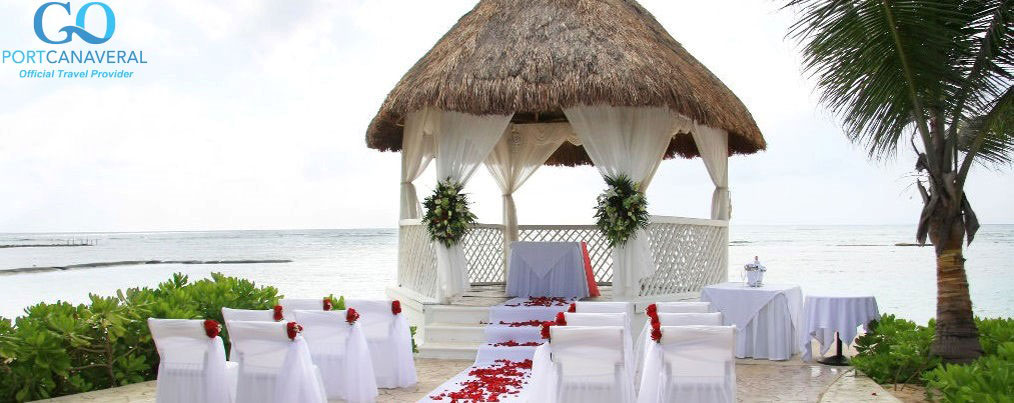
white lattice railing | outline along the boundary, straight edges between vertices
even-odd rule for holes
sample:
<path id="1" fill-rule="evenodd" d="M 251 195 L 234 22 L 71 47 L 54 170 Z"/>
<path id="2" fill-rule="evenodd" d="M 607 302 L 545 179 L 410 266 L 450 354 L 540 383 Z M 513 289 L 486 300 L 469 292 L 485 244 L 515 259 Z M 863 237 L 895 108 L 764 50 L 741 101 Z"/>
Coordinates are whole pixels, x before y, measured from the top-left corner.
<path id="1" fill-rule="evenodd" d="M 700 290 L 702 286 L 719 282 L 727 276 L 728 225 L 727 221 L 653 216 L 647 231 L 657 271 L 651 276 L 641 281 L 641 296 L 676 294 Z M 437 288 L 436 261 L 434 245 L 429 239 L 424 226 L 417 220 L 401 220 L 398 281 L 400 286 L 408 288 L 426 296 L 435 297 Z M 596 282 L 605 285 L 610 284 L 613 272 L 610 246 L 602 234 L 593 225 L 523 225 L 518 227 L 520 241 L 565 242 L 586 242 Z M 462 240 L 467 263 L 468 277 L 471 284 L 501 284 L 505 282 L 505 264 L 503 242 L 503 226 L 496 224 L 478 224 Z"/>
<path id="2" fill-rule="evenodd" d="M 647 230 L 656 268 L 655 274 L 641 281 L 641 296 L 675 294 L 699 291 L 703 286 L 720 282 L 727 278 L 728 236 L 728 221 L 654 216 Z"/>

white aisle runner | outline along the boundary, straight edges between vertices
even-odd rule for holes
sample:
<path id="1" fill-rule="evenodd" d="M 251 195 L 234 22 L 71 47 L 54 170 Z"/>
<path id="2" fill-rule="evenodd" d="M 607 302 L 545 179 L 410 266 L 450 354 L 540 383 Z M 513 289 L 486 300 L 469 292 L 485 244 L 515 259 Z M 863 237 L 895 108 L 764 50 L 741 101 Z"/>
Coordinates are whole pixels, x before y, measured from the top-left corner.
<path id="1" fill-rule="evenodd" d="M 503 402 L 518 401 L 519 393 L 528 382 L 535 348 L 543 342 L 540 332 L 540 323 L 547 321 L 553 321 L 557 313 L 565 311 L 574 300 L 555 297 L 513 298 L 500 305 L 491 307 L 489 323 L 485 329 L 486 343 L 479 348 L 474 364 L 426 395 L 420 402 L 463 400 L 470 401 L 496 401 Z"/>

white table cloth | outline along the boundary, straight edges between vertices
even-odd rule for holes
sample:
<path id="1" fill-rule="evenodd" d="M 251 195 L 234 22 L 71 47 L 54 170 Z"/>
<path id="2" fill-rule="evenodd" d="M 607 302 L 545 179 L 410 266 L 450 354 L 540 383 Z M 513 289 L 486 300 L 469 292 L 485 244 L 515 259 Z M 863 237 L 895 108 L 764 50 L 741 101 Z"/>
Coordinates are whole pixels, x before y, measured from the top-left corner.
<path id="1" fill-rule="evenodd" d="M 511 247 L 507 285 L 507 294 L 511 296 L 527 297 L 532 296 L 587 297 L 589 292 L 581 244 L 577 242 L 513 242 Z"/>
<path id="2" fill-rule="evenodd" d="M 857 335 L 859 326 L 865 326 L 872 320 L 879 319 L 880 315 L 875 297 L 871 296 L 839 296 L 809 295 L 805 298 L 802 330 L 800 338 L 804 361 L 812 360 L 811 342 L 814 337 L 821 344 L 821 354 L 825 355 L 835 341 L 835 333 L 838 332 L 843 343 L 850 345 Z"/>
<path id="3" fill-rule="evenodd" d="M 733 325 L 737 326 L 736 347 L 736 357 L 741 358 L 751 357 L 757 359 L 786 360 L 800 350 L 798 331 L 802 326 L 800 319 L 803 300 L 800 286 L 787 284 L 766 284 L 762 287 L 749 287 L 743 282 L 728 282 L 704 287 L 701 292 L 701 301 L 710 302 L 713 309 L 723 313 L 724 325 Z"/>

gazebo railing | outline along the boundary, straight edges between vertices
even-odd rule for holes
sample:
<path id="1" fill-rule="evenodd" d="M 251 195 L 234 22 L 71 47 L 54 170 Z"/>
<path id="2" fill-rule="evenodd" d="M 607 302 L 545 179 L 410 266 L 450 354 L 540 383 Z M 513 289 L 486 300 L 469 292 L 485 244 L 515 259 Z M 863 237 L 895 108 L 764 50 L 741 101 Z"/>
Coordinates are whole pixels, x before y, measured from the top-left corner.
<path id="1" fill-rule="evenodd" d="M 728 225 L 727 221 L 715 220 L 653 216 L 647 231 L 657 270 L 653 275 L 643 280 L 640 296 L 666 295 L 698 291 L 702 286 L 723 281 L 727 275 Z M 399 238 L 399 258 L 398 279 L 399 285 L 426 296 L 435 297 L 437 289 L 435 245 L 430 241 L 425 228 L 418 220 L 401 220 Z M 503 243 L 504 227 L 498 224 L 477 224 L 462 240 L 470 283 L 474 285 L 501 284 L 505 282 L 505 264 Z M 522 241 L 562 242 L 586 242 L 595 279 L 600 285 L 611 284 L 613 271 L 610 245 L 594 225 L 520 225 L 518 238 Z"/>

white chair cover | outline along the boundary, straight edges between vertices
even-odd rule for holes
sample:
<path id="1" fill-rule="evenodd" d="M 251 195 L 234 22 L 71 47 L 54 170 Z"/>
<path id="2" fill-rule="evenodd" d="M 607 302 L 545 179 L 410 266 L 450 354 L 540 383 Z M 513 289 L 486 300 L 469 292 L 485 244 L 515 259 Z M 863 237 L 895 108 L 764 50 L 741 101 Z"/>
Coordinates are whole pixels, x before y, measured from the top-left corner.
<path id="1" fill-rule="evenodd" d="M 289 340 L 286 329 L 286 322 L 268 322 L 232 321 L 229 325 L 234 355 L 233 359 L 239 363 L 239 370 L 236 401 L 244 403 L 326 403 L 327 399 L 319 370 L 313 365 L 307 345 L 303 337 L 298 335 L 294 340 Z"/>
<path id="2" fill-rule="evenodd" d="M 659 321 L 661 326 L 723 326 L 723 320 L 722 313 L 718 312 L 711 313 L 658 313 Z M 635 364 L 637 371 L 636 384 L 640 385 L 640 379 L 644 361 L 645 347 L 650 340 L 650 318 L 648 318 L 643 326 L 639 335 L 634 341 L 634 346 Z"/>
<path id="3" fill-rule="evenodd" d="M 688 402 L 714 403 L 719 402 L 735 402 L 735 361 L 734 356 L 735 326 L 663 326 L 661 343 L 649 340 L 646 349 L 646 358 L 637 403 Z"/>
<path id="4" fill-rule="evenodd" d="M 258 310 L 236 309 L 223 307 L 222 309 L 223 317 L 225 321 L 224 325 L 229 335 L 232 333 L 229 327 L 230 322 L 235 321 L 253 321 L 274 322 L 274 310 Z M 230 361 L 234 362 L 236 361 L 233 356 L 233 348 L 230 344 L 229 357 L 228 355 Z M 233 342 L 230 335 L 230 337 L 230 343 Z"/>
<path id="5" fill-rule="evenodd" d="M 551 330 L 551 341 L 537 348 L 533 365 L 533 371 L 525 397 L 531 402 L 580 402 L 584 403 L 607 402 L 633 402 L 636 398 L 633 384 L 625 363 L 625 350 L 620 347 L 623 341 L 623 328 L 618 326 L 587 327 L 553 326 Z"/>
<path id="6" fill-rule="evenodd" d="M 282 308 L 282 313 L 286 321 L 294 321 L 296 320 L 292 311 L 299 310 L 323 311 L 323 298 L 317 299 L 287 298 L 284 298 L 278 301 Z"/>
<path id="7" fill-rule="evenodd" d="M 656 303 L 657 312 L 662 313 L 706 313 L 711 311 L 711 304 L 708 302 L 686 301 L 681 301 L 677 302 L 662 302 Z"/>
<path id="8" fill-rule="evenodd" d="M 359 323 L 349 325 L 345 320 L 347 310 L 326 311 L 295 310 L 291 312 L 303 327 L 303 335 L 308 346 L 312 360 L 321 372 L 328 399 L 343 399 L 348 403 L 374 402 L 378 394 L 369 347 Z"/>
<path id="9" fill-rule="evenodd" d="M 234 401 L 234 396 L 236 381 L 236 367 L 227 365 L 222 339 L 218 337 L 209 338 L 204 329 L 202 320 L 162 319 L 148 318 L 148 325 L 159 356 L 159 363 L 156 386 L 156 403 L 210 403 Z"/>
<path id="10" fill-rule="evenodd" d="M 408 323 L 403 314 L 393 314 L 390 300 L 346 299 L 346 306 L 354 309 L 361 314 L 359 321 L 369 346 L 377 386 L 381 388 L 407 388 L 414 387 L 417 383 L 417 377 L 412 350 L 412 339 Z"/>
<path id="11" fill-rule="evenodd" d="M 628 315 L 628 318 L 633 318 L 634 314 L 634 304 L 630 302 L 585 302 L 579 301 L 575 303 L 576 313 L 624 313 Z"/>

